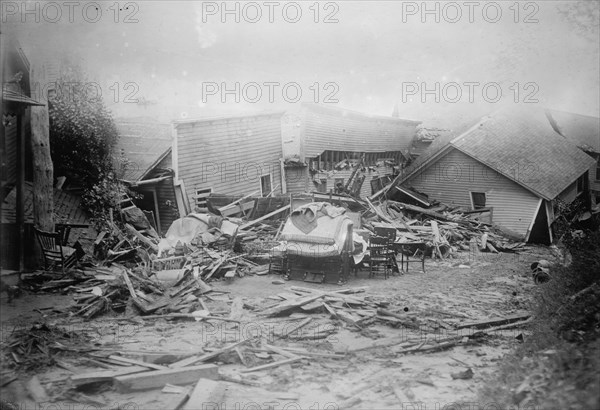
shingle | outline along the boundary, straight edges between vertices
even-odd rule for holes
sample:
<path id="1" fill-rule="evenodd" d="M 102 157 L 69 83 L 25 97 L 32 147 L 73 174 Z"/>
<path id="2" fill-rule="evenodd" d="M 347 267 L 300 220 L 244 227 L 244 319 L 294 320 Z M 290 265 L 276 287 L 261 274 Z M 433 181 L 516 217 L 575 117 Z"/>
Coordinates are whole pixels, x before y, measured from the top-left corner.
<path id="1" fill-rule="evenodd" d="M 151 120 L 141 119 L 127 120 L 122 119 L 115 121 L 117 129 L 119 135 L 115 149 L 115 155 L 117 163 L 115 166 L 119 167 L 118 159 L 122 151 L 130 163 L 123 175 L 118 176 L 126 180 L 135 181 L 139 180 L 158 159 L 170 149 L 171 145 L 171 128 L 170 124 L 158 123 Z"/>
<path id="2" fill-rule="evenodd" d="M 553 110 L 547 110 L 547 114 L 553 119 L 557 127 L 557 131 L 574 144 L 583 149 L 600 153 L 600 118 Z"/>
<path id="3" fill-rule="evenodd" d="M 468 155 L 485 164 L 545 199 L 552 200 L 590 168 L 594 162 L 590 157 L 556 133 L 541 109 L 519 107 L 500 110 L 479 122 L 479 125 L 451 141 L 451 145 Z"/>

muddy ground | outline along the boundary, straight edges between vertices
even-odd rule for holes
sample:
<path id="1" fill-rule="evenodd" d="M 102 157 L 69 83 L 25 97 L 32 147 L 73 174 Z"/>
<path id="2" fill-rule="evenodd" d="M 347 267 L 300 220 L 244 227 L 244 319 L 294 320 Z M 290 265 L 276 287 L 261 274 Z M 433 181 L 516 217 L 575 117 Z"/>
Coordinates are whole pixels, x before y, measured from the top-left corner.
<path id="1" fill-rule="evenodd" d="M 526 251 L 516 254 L 481 254 L 475 258 L 467 253 L 459 254 L 458 258 L 441 261 L 427 260 L 425 274 L 413 264 L 408 272 L 385 280 L 381 277 L 369 279 L 366 269 L 351 279 L 343 288 L 369 286 L 361 296 L 390 301 L 388 310 L 426 318 L 427 322 L 442 324 L 436 332 L 392 326 L 382 321 L 372 321 L 359 329 L 332 318 L 325 312 L 299 312 L 290 317 L 266 318 L 258 316 L 260 309 L 275 302 L 272 297 L 292 286 L 302 286 L 325 290 L 339 290 L 338 285 L 314 284 L 294 281 L 276 285 L 280 277 L 276 275 L 255 276 L 212 282 L 213 289 L 227 293 L 212 293 L 207 305 L 213 314 L 229 313 L 232 299 L 239 297 L 244 301 L 243 323 L 152 320 L 119 321 L 108 314 L 87 322 L 61 311 L 72 302 L 71 295 L 49 294 L 24 295 L 9 306 L 4 294 L 1 301 L 2 341 L 6 342 L 15 328 L 24 328 L 41 321 L 87 335 L 100 350 L 114 352 L 130 352 L 134 357 L 143 358 L 142 352 L 169 352 L 185 354 L 213 349 L 251 336 L 276 346 L 297 347 L 320 353 L 341 353 L 369 346 L 376 340 L 389 337 L 426 340 L 456 335 L 452 328 L 456 324 L 526 313 L 531 307 L 530 289 L 534 286 L 529 269 L 530 263 L 541 258 L 554 260 L 550 249 L 543 247 L 527 247 Z M 218 409 L 339 409 L 343 408 L 394 409 L 401 408 L 448 409 L 453 402 L 463 408 L 474 408 L 478 390 L 486 381 L 486 376 L 495 371 L 499 360 L 527 335 L 522 329 L 513 329 L 481 336 L 443 351 L 399 353 L 402 347 L 396 346 L 366 349 L 347 354 L 342 360 L 314 357 L 291 364 L 252 373 L 239 373 L 246 367 L 235 352 L 218 356 L 219 373 L 241 380 L 247 384 L 225 381 L 227 395 Z M 156 390 L 140 393 L 121 394 L 105 384 L 84 391 L 73 389 L 69 383 L 69 375 L 101 370 L 84 356 L 68 353 L 59 359 L 69 370 L 56 366 L 17 372 L 19 379 L 2 387 L 2 399 L 20 404 L 22 409 L 35 407 L 23 384 L 36 374 L 57 408 L 112 408 L 173 409 L 179 395 Z M 298 332 L 305 340 L 284 340 L 280 336 L 291 320 L 308 316 L 313 318 L 311 323 Z M 249 367 L 283 359 L 275 354 L 269 358 L 246 347 L 243 357 Z M 323 329 L 334 330 L 326 339 L 311 338 Z M 11 362 L 4 357 L 3 370 L 11 366 Z M 491 403 L 477 403 L 481 409 Z"/>

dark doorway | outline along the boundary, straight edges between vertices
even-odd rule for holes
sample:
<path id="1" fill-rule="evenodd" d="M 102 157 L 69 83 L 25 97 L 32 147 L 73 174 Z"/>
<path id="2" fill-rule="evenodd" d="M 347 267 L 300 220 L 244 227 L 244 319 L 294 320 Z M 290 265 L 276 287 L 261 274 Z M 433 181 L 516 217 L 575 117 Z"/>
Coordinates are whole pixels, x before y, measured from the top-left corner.
<path id="1" fill-rule="evenodd" d="M 551 244 L 546 207 L 546 202 L 542 201 L 534 222 L 529 238 L 529 242 L 547 245 Z"/>

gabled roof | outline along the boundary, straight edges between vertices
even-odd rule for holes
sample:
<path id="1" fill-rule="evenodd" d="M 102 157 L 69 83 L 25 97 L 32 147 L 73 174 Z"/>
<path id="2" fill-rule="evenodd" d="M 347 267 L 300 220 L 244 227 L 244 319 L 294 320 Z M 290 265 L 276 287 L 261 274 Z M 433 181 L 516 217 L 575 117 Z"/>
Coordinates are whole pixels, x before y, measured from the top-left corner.
<path id="1" fill-rule="evenodd" d="M 130 163 L 126 169 L 124 175 L 120 175 L 121 178 L 130 181 L 139 181 L 169 153 L 171 149 L 171 124 L 159 123 L 149 119 L 138 119 L 119 119 L 115 121 L 118 133 L 118 138 L 115 149 L 116 162 L 120 156 L 122 152 Z M 121 164 L 115 164 L 116 167 Z"/>
<path id="2" fill-rule="evenodd" d="M 456 149 L 497 171 L 542 198 L 549 200 L 553 199 L 590 168 L 595 161 L 554 131 L 543 110 L 520 107 L 516 109 L 503 109 L 481 119 L 468 130 L 453 138 L 447 137 L 436 140 L 414 164 L 396 180 L 394 184 L 402 183 L 416 173 L 427 167 L 452 148 Z"/>
<path id="3" fill-rule="evenodd" d="M 64 224 L 77 224 L 90 225 L 89 217 L 80 206 L 81 200 L 79 195 L 62 190 L 53 189 L 54 201 L 54 222 Z M 15 223 L 16 219 L 16 189 L 13 188 L 2 203 L 2 223 Z M 33 223 L 33 191 L 31 182 L 26 182 L 24 188 L 23 200 L 24 204 L 24 219 L 26 223 Z"/>
<path id="4" fill-rule="evenodd" d="M 585 151 L 590 151 L 600 153 L 600 118 L 596 117 L 554 110 L 546 110 L 546 114 L 549 118 L 555 130 L 569 141 Z"/>
<path id="5" fill-rule="evenodd" d="M 269 116 L 275 116 L 279 117 L 284 115 L 285 111 L 266 111 L 264 112 L 251 113 L 241 114 L 235 114 L 229 115 L 208 117 L 177 120 L 173 121 L 176 127 L 181 124 L 192 124 L 206 122 L 212 122 L 231 121 L 239 119 L 258 117 Z"/>

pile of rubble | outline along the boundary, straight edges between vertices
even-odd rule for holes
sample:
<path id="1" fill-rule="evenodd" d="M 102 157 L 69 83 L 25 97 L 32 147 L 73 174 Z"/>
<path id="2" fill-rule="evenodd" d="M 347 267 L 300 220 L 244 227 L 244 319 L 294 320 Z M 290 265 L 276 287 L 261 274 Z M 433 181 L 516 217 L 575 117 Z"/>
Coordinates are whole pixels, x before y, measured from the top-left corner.
<path id="1" fill-rule="evenodd" d="M 384 201 L 377 205 L 372 204 L 367 198 L 367 203 L 371 211 L 371 216 L 366 218 L 364 225 L 371 230 L 380 220 L 397 229 L 397 242 L 426 242 L 433 258 L 438 257 L 442 259 L 450 256 L 460 250 L 465 251 L 480 251 L 497 253 L 502 252 L 515 252 L 524 247 L 525 243 L 512 241 L 488 223 L 481 221 L 478 214 L 470 215 L 456 210 L 450 211 L 448 207 L 443 205 L 426 209 L 415 205 L 388 200 Z"/>
<path id="2" fill-rule="evenodd" d="M 199 310 L 206 310 L 201 296 L 211 291 L 208 282 L 219 279 L 230 280 L 235 277 L 267 274 L 270 268 L 271 250 L 279 243 L 277 239 L 290 208 L 288 204 L 251 221 L 233 217 L 226 218 L 210 214 L 191 214 L 174 222 L 164 238 L 159 237 L 138 207 L 128 207 L 121 225 L 110 221 L 108 229 L 100 233 L 93 244 L 93 259 L 82 268 L 70 271 L 68 276 L 57 279 L 46 273 L 25 275 L 25 280 L 32 290 L 74 292 L 73 314 L 89 319 L 105 311 L 122 311 L 133 306 L 140 315 L 190 314 Z M 510 241 L 496 232 L 490 224 L 442 206 L 426 208 L 390 200 L 377 203 L 336 195 L 332 200 L 352 208 L 360 213 L 363 229 L 373 232 L 375 227 L 383 225 L 394 227 L 397 231 L 396 241 L 400 243 L 420 242 L 426 244 L 428 255 L 442 259 L 451 257 L 462 251 L 516 252 L 525 244 Z M 356 324 L 373 319 L 377 314 L 360 316 L 344 314 L 342 310 L 341 316 Z M 335 306 L 325 303 L 329 312 L 335 311 Z M 376 312 L 376 306 L 370 306 L 371 311 Z"/>

